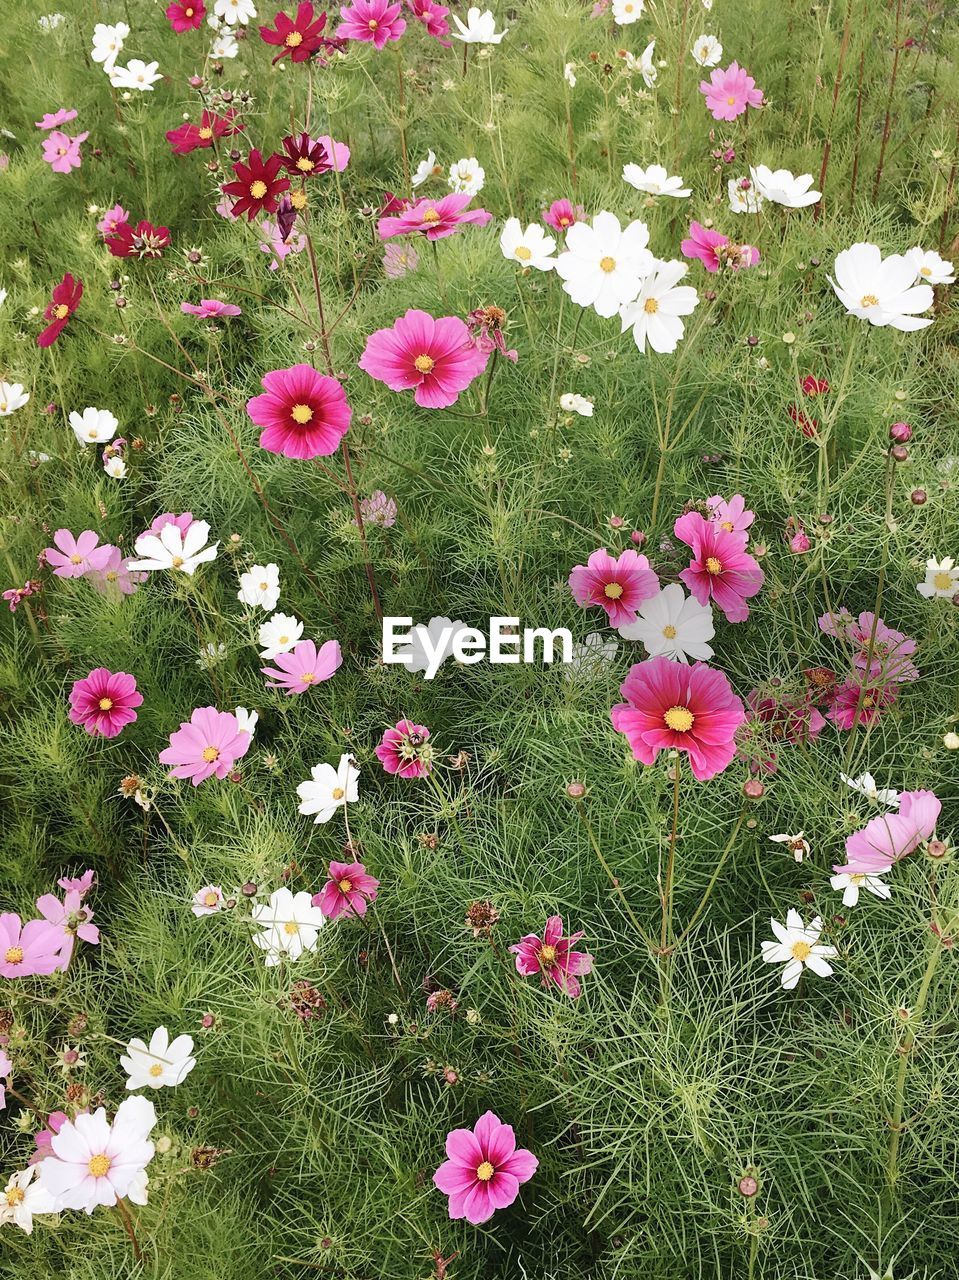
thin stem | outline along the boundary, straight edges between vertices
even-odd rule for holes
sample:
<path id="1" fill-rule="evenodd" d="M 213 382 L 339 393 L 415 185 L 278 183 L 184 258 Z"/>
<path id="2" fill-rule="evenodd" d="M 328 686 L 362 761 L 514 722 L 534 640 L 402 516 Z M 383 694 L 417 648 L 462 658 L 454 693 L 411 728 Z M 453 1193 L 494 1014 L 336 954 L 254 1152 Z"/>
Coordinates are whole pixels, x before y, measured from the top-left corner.
<path id="1" fill-rule="evenodd" d="M 672 928 L 673 898 L 676 848 L 678 833 L 681 770 L 679 759 L 674 762 L 672 820 L 665 883 L 661 888 L 661 902 L 662 910 L 660 940 L 660 953 L 666 955 L 670 949 L 669 940 Z"/>
<path id="2" fill-rule="evenodd" d="M 700 902 L 685 928 L 674 944 L 674 950 L 679 948 L 692 931 L 706 907 L 728 857 L 731 852 L 745 818 L 745 809 L 740 814 L 729 837 Z"/>
<path id="3" fill-rule="evenodd" d="M 369 550 L 361 508 L 355 483 L 353 477 L 348 445 L 345 436 L 341 445 L 344 464 L 354 515 L 359 531 L 364 559 L 364 565 L 374 607 L 378 619 L 382 624 L 383 612 L 376 585 L 375 576 Z"/>
<path id="4" fill-rule="evenodd" d="M 136 1235 L 131 1215 L 122 1198 L 117 1198 L 116 1207 L 123 1224 L 125 1231 L 131 1242 L 135 1258 L 138 1264 L 143 1262 L 143 1256 Z"/>
<path id="5" fill-rule="evenodd" d="M 585 806 L 582 800 L 578 799 L 576 803 L 578 813 L 586 831 L 593 850 L 599 862 L 607 876 L 614 891 L 618 894 L 624 910 L 637 933 L 647 944 L 651 946 L 651 939 L 640 923 L 628 901 L 619 879 L 613 872 L 603 854 L 588 817 Z"/>

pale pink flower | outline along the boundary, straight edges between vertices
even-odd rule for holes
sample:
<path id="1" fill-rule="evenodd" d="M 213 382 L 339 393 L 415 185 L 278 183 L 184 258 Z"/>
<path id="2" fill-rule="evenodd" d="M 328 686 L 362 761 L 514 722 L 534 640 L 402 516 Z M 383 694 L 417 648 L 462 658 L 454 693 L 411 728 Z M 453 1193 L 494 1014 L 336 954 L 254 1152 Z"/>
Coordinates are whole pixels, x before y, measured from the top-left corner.
<path id="1" fill-rule="evenodd" d="M 311 639 L 299 642 L 292 651 L 275 654 L 276 668 L 261 668 L 262 675 L 275 678 L 267 681 L 267 687 L 283 690 L 286 695 L 302 694 L 315 685 L 331 678 L 342 662 L 342 654 L 338 640 L 328 640 L 319 649 Z"/>
<path id="2" fill-rule="evenodd" d="M 89 572 L 103 569 L 109 560 L 115 548 L 109 544 L 100 545 L 98 534 L 87 529 L 76 538 L 68 529 L 59 529 L 54 535 L 54 548 L 45 548 L 44 555 L 47 563 L 51 565 L 56 576 L 64 578 L 79 578 Z"/>
<path id="3" fill-rule="evenodd" d="M 220 712 L 212 706 L 195 709 L 189 722 L 182 722 L 179 729 L 170 735 L 170 745 L 159 754 L 160 763 L 172 765 L 170 777 L 190 780 L 194 788 L 213 775 L 222 780 L 230 773 L 236 760 L 246 755 L 252 740 L 250 734 L 241 730 L 235 716 L 229 712 Z"/>

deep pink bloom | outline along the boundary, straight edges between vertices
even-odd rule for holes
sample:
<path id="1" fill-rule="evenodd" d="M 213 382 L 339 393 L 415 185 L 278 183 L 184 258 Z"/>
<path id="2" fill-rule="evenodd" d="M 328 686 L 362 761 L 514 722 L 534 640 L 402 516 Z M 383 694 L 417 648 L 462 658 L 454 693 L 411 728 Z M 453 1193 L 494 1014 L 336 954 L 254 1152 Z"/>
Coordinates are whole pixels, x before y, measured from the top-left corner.
<path id="1" fill-rule="evenodd" d="M 240 307 L 232 304 L 227 304 L 214 299 L 201 299 L 199 306 L 182 301 L 180 305 L 181 312 L 206 319 L 227 318 L 238 316 L 242 313 Z"/>
<path id="2" fill-rule="evenodd" d="M 716 68 L 712 71 L 710 81 L 700 81 L 699 90 L 705 96 L 708 109 L 716 120 L 731 121 L 739 117 L 749 107 L 757 108 L 762 106 L 763 92 L 756 87 L 755 80 L 734 61 L 727 69 Z"/>
<path id="3" fill-rule="evenodd" d="M 174 32 L 180 34 L 190 30 L 198 30 L 201 26 L 206 13 L 202 0 L 175 0 L 165 10 L 165 14 Z"/>
<path id="4" fill-rule="evenodd" d="M 60 126 L 77 118 L 78 112 L 74 109 L 59 108 L 56 112 L 44 114 L 41 121 L 35 122 L 35 127 L 42 130 L 56 129 Z"/>
<path id="5" fill-rule="evenodd" d="M 160 259 L 171 241 L 169 228 L 162 226 L 155 226 L 147 220 L 141 220 L 134 226 L 128 222 L 120 222 L 113 232 L 104 239 L 111 254 L 116 257 L 134 257 L 140 259 Z"/>
<path id="6" fill-rule="evenodd" d="M 237 218 L 245 213 L 249 221 L 264 213 L 276 213 L 280 196 L 290 188 L 290 179 L 279 175 L 284 162 L 280 155 L 271 154 L 265 161 L 259 149 L 252 149 L 245 163 L 238 161 L 232 165 L 235 180 L 222 185 L 221 191 L 233 198 L 232 214 Z"/>
<path id="7" fill-rule="evenodd" d="M 899 811 L 876 816 L 863 828 L 849 835 L 845 842 L 847 864 L 833 866 L 836 873 L 859 874 L 884 874 L 896 862 L 912 853 L 922 842 L 932 838 L 941 810 L 941 803 L 934 793 L 926 790 L 900 793 Z"/>
<path id="8" fill-rule="evenodd" d="M 58 338 L 69 321 L 71 315 L 78 309 L 83 293 L 83 282 L 74 278 L 71 273 L 66 273 L 60 283 L 53 288 L 51 299 L 44 311 L 44 318 L 50 322 L 37 338 L 37 345 L 44 349 L 51 346 Z"/>
<path id="9" fill-rule="evenodd" d="M 69 173 L 72 169 L 81 167 L 80 145 L 89 135 L 88 131 L 75 136 L 69 136 L 58 130 L 54 130 L 44 140 L 42 146 L 44 159 L 55 173 Z"/>
<path id="10" fill-rule="evenodd" d="M 322 144 L 328 157 L 332 160 L 333 171 L 342 172 L 347 168 L 351 153 L 349 146 L 345 143 L 334 140 L 330 135 L 322 135 L 315 140 Z"/>
<path id="11" fill-rule="evenodd" d="M 232 713 L 219 711 L 213 706 L 194 709 L 189 722 L 181 722 L 179 729 L 170 735 L 170 745 L 159 754 L 159 762 L 174 766 L 169 776 L 182 779 L 189 779 L 194 788 L 213 775 L 222 780 L 232 769 L 235 761 L 246 754 L 252 741 L 250 733 L 240 730 L 237 719 Z"/>
<path id="12" fill-rule="evenodd" d="M 747 717 L 743 704 L 733 692 L 725 674 L 700 662 L 690 665 L 659 656 L 632 666 L 620 690 L 627 701 L 612 707 L 611 718 L 614 728 L 626 736 L 635 757 L 645 764 L 653 764 L 661 749 L 688 752 L 693 775 L 705 781 L 725 769 L 736 754 L 736 732 Z"/>
<path id="13" fill-rule="evenodd" d="M 428 35 L 438 40 L 441 45 L 446 48 L 452 47 L 451 42 L 445 38 L 449 33 L 450 28 L 446 18 L 449 12 L 449 8 L 433 3 L 433 0 L 407 0 L 408 7 L 413 14 L 422 24 L 426 28 Z"/>
<path id="14" fill-rule="evenodd" d="M 577 977 L 592 972 L 593 957 L 589 954 L 572 950 L 573 945 L 584 935 L 582 931 L 574 933 L 567 938 L 563 938 L 563 918 L 555 915 L 548 918 L 542 936 L 531 934 L 526 935 L 508 949 L 516 955 L 516 969 L 523 977 L 539 973 L 544 987 L 555 983 L 566 996 L 574 999 L 579 997 L 581 990 Z"/>
<path id="15" fill-rule="evenodd" d="M 355 0 L 351 7 L 340 7 L 340 15 L 343 20 L 336 33 L 339 39 L 373 42 L 375 48 L 380 49 L 389 41 L 398 40 L 406 28 L 406 21 L 400 16 L 402 8 L 400 3 L 391 3 L 387 0 Z"/>
<path id="16" fill-rule="evenodd" d="M 448 1213 L 451 1219 L 464 1218 L 475 1226 L 488 1221 L 496 1210 L 512 1204 L 517 1197 L 520 1185 L 531 1178 L 538 1167 L 538 1160 L 529 1150 L 517 1148 L 513 1127 L 503 1124 L 491 1110 L 477 1120 L 474 1130 L 453 1129 L 446 1138 L 447 1159 L 432 1176 L 438 1189 L 449 1197 Z"/>
<path id="17" fill-rule="evenodd" d="M 418 725 L 406 719 L 402 719 L 392 728 L 387 729 L 374 751 L 387 773 L 396 774 L 405 779 L 412 779 L 428 776 L 432 769 L 433 749 L 429 742 L 430 732 L 426 726 Z"/>
<path id="18" fill-rule="evenodd" d="M 43 553 L 47 563 L 54 567 L 54 575 L 64 578 L 76 578 L 105 567 L 114 550 L 111 544 L 100 545 L 98 535 L 89 529 L 76 537 L 67 529 L 59 529 L 54 534 L 54 547 L 47 547 Z"/>
<path id="19" fill-rule="evenodd" d="M 896 701 L 897 689 L 895 683 L 883 684 L 872 681 L 868 682 L 851 677 L 837 688 L 826 717 L 842 730 L 851 729 L 854 724 L 869 724 L 878 719 L 888 707 Z"/>
<path id="20" fill-rule="evenodd" d="M 626 548 L 616 559 L 604 548 L 594 551 L 589 557 L 586 566 L 578 565 L 572 569 L 568 581 L 575 601 L 581 607 L 600 606 L 607 612 L 611 627 L 619 627 L 636 621 L 638 608 L 646 600 L 658 594 L 660 583 L 646 556 Z"/>
<path id="21" fill-rule="evenodd" d="M 17 978 L 52 974 L 61 964 L 60 952 L 63 941 L 63 931 L 44 920 L 32 920 L 21 926 L 20 917 L 14 913 L 1 913 L 0 918 L 0 977 Z"/>
<path id="22" fill-rule="evenodd" d="M 542 211 L 541 216 L 543 222 L 559 232 L 565 232 L 576 222 L 585 220 L 585 212 L 583 206 L 579 205 L 573 206 L 570 200 L 564 198 L 553 201 L 548 209 Z"/>
<path id="23" fill-rule="evenodd" d="M 107 211 L 97 225 L 98 230 L 104 238 L 115 235 L 120 225 L 129 222 L 130 213 L 117 203 L 113 208 Z"/>
<path id="24" fill-rule="evenodd" d="M 674 535 L 692 548 L 693 555 L 689 566 L 678 575 L 701 605 L 714 601 L 731 623 L 742 622 L 749 616 L 749 608 L 745 600 L 757 594 L 763 585 L 764 576 L 757 561 L 745 551 L 747 536 L 744 532 L 729 532 L 694 511 L 676 519 L 674 526 Z"/>
<path id="25" fill-rule="evenodd" d="M 381 217 L 378 224 L 378 234 L 383 241 L 399 235 L 421 234 L 431 241 L 453 235 L 467 225 L 485 226 L 493 215 L 484 209 L 467 210 L 472 197 L 468 192 L 450 193 L 437 200 L 426 198 L 420 199 L 397 215 Z"/>
<path id="26" fill-rule="evenodd" d="M 735 493 L 728 502 L 720 495 L 714 495 L 706 499 L 706 505 L 709 510 L 709 519 L 727 532 L 743 533 L 752 525 L 756 517 L 754 511 L 746 508 L 744 496 Z"/>
<path id="27" fill-rule="evenodd" d="M 376 899 L 380 881 L 367 874 L 363 864 L 356 862 L 349 864 L 331 861 L 329 865 L 330 878 L 321 891 L 313 896 L 312 905 L 318 907 L 328 919 L 333 920 L 342 915 L 364 916 L 368 905 Z"/>
<path id="28" fill-rule="evenodd" d="M 721 233 L 704 227 L 696 220 L 690 223 L 689 236 L 681 241 L 680 249 L 683 255 L 691 259 L 700 259 L 708 272 L 717 273 L 723 264 L 723 259 L 719 251 L 729 245 L 729 238 Z"/>
<path id="29" fill-rule="evenodd" d="M 313 4 L 306 0 L 298 5 L 295 19 L 291 18 L 282 11 L 275 14 L 273 29 L 265 25 L 258 28 L 263 41 L 281 50 L 273 59 L 274 64 L 288 54 L 292 62 L 304 62 L 318 49 L 330 42 L 322 35 L 327 21 L 326 11 L 316 15 Z"/>
<path id="30" fill-rule="evenodd" d="M 222 117 L 211 111 L 203 109 L 199 125 L 188 121 L 169 131 L 165 135 L 175 155 L 187 155 L 198 149 L 211 148 L 216 140 L 242 132 L 245 126 L 235 123 L 236 110 L 230 108 Z M 125 213 L 120 221 L 127 221 L 129 216 Z"/>
<path id="31" fill-rule="evenodd" d="M 811 543 L 809 536 L 800 522 L 797 529 L 788 536 L 790 531 L 787 527 L 787 543 L 791 552 L 795 554 L 805 554 L 811 549 Z"/>
<path id="32" fill-rule="evenodd" d="M 93 911 L 82 902 L 83 893 L 76 889 L 68 889 L 62 902 L 55 894 L 44 894 L 36 900 L 36 906 L 42 917 L 61 932 L 62 944 L 60 969 L 66 970 L 72 955 L 76 939 L 80 939 L 92 945 L 99 945 L 100 937 L 99 929 L 92 923 Z"/>
<path id="33" fill-rule="evenodd" d="M 299 642 L 291 652 L 279 653 L 273 658 L 277 668 L 261 668 L 262 674 L 276 679 L 267 681 L 267 688 L 282 689 L 287 696 L 303 693 L 315 685 L 331 678 L 342 662 L 342 654 L 338 640 L 327 641 L 318 650 L 312 639 Z"/>
<path id="34" fill-rule="evenodd" d="M 283 138 L 282 143 L 284 153 L 283 160 L 285 169 L 293 176 L 307 179 L 319 176 L 332 170 L 332 161 L 322 142 L 312 138 L 306 131 L 296 134 L 292 134 Z"/>
<path id="35" fill-rule="evenodd" d="M 350 424 L 351 410 L 342 387 L 336 379 L 319 373 L 310 365 L 298 364 L 289 368 L 268 372 L 261 381 L 266 393 L 247 400 L 247 413 L 254 423 L 262 429 L 258 444 L 266 450 L 292 458 L 305 459 L 332 454 L 338 447 Z"/>
<path id="36" fill-rule="evenodd" d="M 110 738 L 116 737 L 126 725 L 138 719 L 135 709 L 142 704 L 143 698 L 137 689 L 135 677 L 125 672 L 112 673 L 102 666 L 94 669 L 85 677 L 75 682 L 69 695 L 70 705 L 69 716 L 72 722 L 82 726 L 89 735 Z"/>
<path id="37" fill-rule="evenodd" d="M 487 367 L 488 354 L 479 350 L 472 341 L 467 327 L 459 317 L 434 318 L 423 311 L 410 309 L 389 328 L 371 333 L 358 363 L 360 368 L 395 391 L 414 388 L 414 401 L 422 407 L 437 409 L 452 405 L 464 389 Z"/>
<path id="38" fill-rule="evenodd" d="M 28 1161 L 28 1165 L 33 1165 L 52 1154 L 52 1140 L 59 1132 L 62 1126 L 69 1118 L 63 1111 L 56 1111 L 49 1114 L 47 1120 L 47 1127 L 38 1131 L 34 1136 L 36 1149 Z"/>

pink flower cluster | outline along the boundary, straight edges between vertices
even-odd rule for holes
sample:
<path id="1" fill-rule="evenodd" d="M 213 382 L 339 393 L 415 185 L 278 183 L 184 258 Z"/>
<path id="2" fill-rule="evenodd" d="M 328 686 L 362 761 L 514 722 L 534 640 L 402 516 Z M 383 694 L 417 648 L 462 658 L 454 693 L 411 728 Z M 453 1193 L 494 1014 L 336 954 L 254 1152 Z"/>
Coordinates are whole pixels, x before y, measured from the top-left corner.
<path id="1" fill-rule="evenodd" d="M 76 110 L 61 108 L 52 113 L 45 113 L 40 121 L 35 122 L 38 130 L 49 131 L 42 144 L 42 153 L 44 161 L 48 163 L 54 173 L 65 174 L 82 166 L 80 146 L 89 135 L 88 130 L 76 135 L 70 135 L 62 131 L 59 126 L 75 119 L 78 114 Z"/>
<path id="2" fill-rule="evenodd" d="M 65 971 L 69 964 L 77 938 L 94 945 L 100 942 L 99 930 L 92 922 L 93 913 L 84 900 L 94 881 L 94 871 L 88 870 L 77 878 L 61 877 L 57 885 L 65 891 L 63 899 L 54 894 L 44 894 L 35 901 L 41 918 L 23 922 L 17 913 L 0 913 L 0 977 L 15 978 L 48 975 L 58 970 Z"/>
<path id="3" fill-rule="evenodd" d="M 934 793 L 925 790 L 900 793 L 898 811 L 876 816 L 866 826 L 847 837 L 845 844 L 847 863 L 833 868 L 836 873 L 875 875 L 885 874 L 895 863 L 913 852 L 923 843 L 932 839 L 941 810 L 941 803 Z"/>
<path id="4" fill-rule="evenodd" d="M 75 578 L 88 577 L 98 591 L 105 592 L 112 589 L 126 595 L 133 593 L 145 575 L 129 570 L 130 559 L 124 557 L 119 548 L 111 544 L 101 544 L 97 533 L 89 529 L 75 536 L 68 529 L 59 529 L 54 533 L 53 546 L 42 551 L 42 562 L 52 567 L 54 575 L 61 578 Z"/>
<path id="5" fill-rule="evenodd" d="M 826 716 L 841 730 L 849 730 L 856 724 L 871 724 L 898 698 L 898 685 L 915 681 L 920 673 L 910 658 L 916 651 L 916 641 L 886 624 L 883 619 L 868 611 L 861 612 L 856 619 L 846 610 L 823 614 L 818 621 L 821 632 L 842 642 L 852 653 L 851 669 L 843 679 L 837 678 Z"/>

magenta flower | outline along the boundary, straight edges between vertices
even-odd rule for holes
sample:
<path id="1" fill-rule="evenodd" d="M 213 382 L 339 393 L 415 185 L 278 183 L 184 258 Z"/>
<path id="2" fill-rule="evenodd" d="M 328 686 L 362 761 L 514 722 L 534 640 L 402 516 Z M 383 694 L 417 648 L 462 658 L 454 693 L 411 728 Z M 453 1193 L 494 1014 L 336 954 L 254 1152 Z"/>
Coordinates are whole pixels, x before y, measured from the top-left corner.
<path id="1" fill-rule="evenodd" d="M 54 129 L 44 140 L 42 145 L 44 161 L 50 164 L 52 171 L 56 173 L 68 173 L 73 169 L 81 167 L 82 159 L 80 152 L 80 145 L 89 135 L 88 131 L 72 137 Z"/>
<path id="2" fill-rule="evenodd" d="M 429 742 L 430 732 L 426 726 L 418 725 L 406 719 L 402 719 L 392 728 L 387 729 L 375 750 L 375 754 L 387 772 L 409 780 L 427 776 L 432 772 L 433 748 Z"/>
<path id="3" fill-rule="evenodd" d="M 342 915 L 364 916 L 368 905 L 376 899 L 380 881 L 367 874 L 363 864 L 356 862 L 349 864 L 331 861 L 329 865 L 330 878 L 321 891 L 312 897 L 312 905 L 318 908 L 331 921 Z"/>
<path id="4" fill-rule="evenodd" d="M 240 306 L 229 304 L 213 299 L 201 299 L 199 306 L 182 301 L 180 305 L 181 312 L 206 319 L 229 318 L 242 314 Z"/>
<path id="5" fill-rule="evenodd" d="M 856 724 L 870 724 L 881 716 L 885 709 L 896 701 L 898 691 L 894 683 L 886 684 L 862 681 L 849 677 L 836 691 L 826 717 L 841 730 L 849 730 Z"/>
<path id="6" fill-rule="evenodd" d="M 475 1226 L 488 1221 L 496 1210 L 512 1204 L 518 1196 L 520 1186 L 531 1178 L 538 1167 L 539 1161 L 529 1150 L 517 1148 L 513 1127 L 503 1124 L 491 1110 L 478 1119 L 473 1130 L 453 1129 L 446 1138 L 447 1159 L 434 1173 L 433 1180 L 438 1189 L 449 1197 L 448 1213 L 451 1219 L 464 1218 Z"/>
<path id="7" fill-rule="evenodd" d="M 78 877 L 60 877 L 57 882 L 58 886 L 67 891 L 75 891 L 83 898 L 93 885 L 95 880 L 95 872 L 89 868 Z"/>
<path id="8" fill-rule="evenodd" d="M 912 853 L 920 844 L 932 837 L 941 811 L 941 803 L 934 793 L 926 790 L 900 793 L 899 811 L 876 816 L 863 828 L 849 835 L 845 842 L 847 865 L 835 865 L 833 869 L 837 874 L 884 874 L 893 864 Z"/>
<path id="9" fill-rule="evenodd" d="M 543 222 L 559 232 L 566 232 L 575 222 L 585 220 L 585 212 L 583 206 L 579 205 L 573 206 L 570 200 L 563 198 L 552 202 L 548 210 L 542 210 L 541 217 Z"/>
<path id="10" fill-rule="evenodd" d="M 577 977 L 592 972 L 593 957 L 589 954 L 572 950 L 573 945 L 584 935 L 581 930 L 564 939 L 562 916 L 554 915 L 547 920 L 542 937 L 535 934 L 526 935 L 508 949 L 516 955 L 516 969 L 523 977 L 541 973 L 541 984 L 547 988 L 552 982 L 567 996 L 573 999 L 580 997 L 581 989 Z"/>
<path id="11" fill-rule="evenodd" d="M 727 69 L 716 68 L 712 71 L 710 81 L 700 81 L 699 89 L 706 99 L 706 104 L 714 119 L 722 121 L 732 121 L 744 113 L 748 107 L 758 108 L 762 106 L 763 92 L 756 87 L 755 80 L 734 61 Z"/>
<path id="12" fill-rule="evenodd" d="M 244 756 L 248 750 L 252 740 L 250 733 L 241 731 L 236 716 L 209 706 L 193 710 L 190 722 L 181 722 L 179 729 L 170 735 L 170 745 L 159 754 L 159 762 L 173 766 L 169 776 L 182 779 L 189 779 L 194 788 L 213 775 L 222 780 L 230 772 L 236 760 Z"/>
<path id="13" fill-rule="evenodd" d="M 137 690 L 135 677 L 124 672 L 113 673 L 101 666 L 73 684 L 69 697 L 71 703 L 69 717 L 73 723 L 81 725 L 89 735 L 110 738 L 118 736 L 126 725 L 138 719 L 135 709 L 143 703 L 143 697 Z"/>
<path id="14" fill-rule="evenodd" d="M 606 610 L 611 626 L 619 627 L 636 621 L 638 608 L 646 600 L 658 594 L 660 583 L 646 556 L 629 549 L 623 550 L 615 560 L 605 548 L 593 552 L 589 557 L 586 566 L 579 565 L 573 568 L 568 580 L 574 599 L 581 607 L 598 606 Z"/>
<path id="15" fill-rule="evenodd" d="M 283 689 L 287 696 L 303 693 L 316 684 L 329 680 L 342 663 L 342 654 L 338 640 L 327 641 L 318 650 L 313 640 L 303 640 L 291 652 L 279 653 L 272 659 L 278 667 L 261 669 L 262 675 L 276 677 L 273 681 L 267 680 L 267 688 Z"/>
<path id="16" fill-rule="evenodd" d="M 247 413 L 254 423 L 263 428 L 258 443 L 266 450 L 296 459 L 307 459 L 334 453 L 350 425 L 351 410 L 342 387 L 336 379 L 320 374 L 308 364 L 298 364 L 291 367 L 266 373 L 261 383 L 266 393 L 247 400 Z"/>
<path id="17" fill-rule="evenodd" d="M 83 294 L 83 283 L 67 271 L 62 279 L 53 289 L 50 301 L 44 309 L 43 316 L 50 323 L 37 335 L 36 344 L 43 349 L 48 348 L 56 342 L 78 308 Z"/>
<path id="18" fill-rule="evenodd" d="M 765 577 L 757 561 L 745 551 L 747 536 L 742 532 L 728 532 L 715 523 L 705 520 L 700 513 L 693 511 L 676 519 L 673 532 L 677 538 L 691 547 L 693 554 L 689 567 L 678 575 L 702 606 L 713 600 L 731 623 L 744 621 L 750 614 L 746 599 L 759 593 Z"/>
<path id="19" fill-rule="evenodd" d="M 360 368 L 395 391 L 414 389 L 414 401 L 422 407 L 437 409 L 453 405 L 461 392 L 486 368 L 489 355 L 476 347 L 464 322 L 457 317 L 443 317 L 436 319 L 422 311 L 410 309 L 388 329 L 381 329 L 370 335 L 358 363 Z"/>
<path id="20" fill-rule="evenodd" d="M 104 238 L 115 236 L 122 225 L 129 223 L 130 215 L 120 204 L 116 204 L 112 209 L 108 210 L 97 224 L 97 229 Z"/>
<path id="21" fill-rule="evenodd" d="M 44 920 L 34 920 L 21 925 L 20 917 L 14 913 L 1 913 L 0 918 L 0 977 L 17 978 L 51 974 L 62 965 L 60 951 L 63 941 L 63 931 Z"/>
<path id="22" fill-rule="evenodd" d="M 92 923 L 93 911 L 83 903 L 83 893 L 78 888 L 67 889 L 63 902 L 54 894 L 43 895 L 36 900 L 36 906 L 43 918 L 51 925 L 60 930 L 62 940 L 60 969 L 67 970 L 77 937 L 93 946 L 99 944 L 100 938 L 99 929 Z"/>
<path id="23" fill-rule="evenodd" d="M 742 495 L 736 493 L 728 502 L 720 495 L 714 495 L 706 499 L 706 505 L 709 511 L 709 519 L 718 525 L 720 529 L 732 533 L 743 533 L 752 525 L 756 517 L 754 511 L 747 509 Z"/>
<path id="24" fill-rule="evenodd" d="M 707 780 L 725 769 L 736 754 L 736 732 L 746 719 L 743 703 L 733 692 L 725 674 L 700 662 L 691 666 L 660 656 L 632 666 L 620 690 L 626 701 L 613 707 L 610 714 L 614 728 L 625 735 L 636 758 L 647 765 L 654 764 L 660 750 L 677 750 L 688 753 L 693 774 L 698 780 Z"/>
<path id="25" fill-rule="evenodd" d="M 201 0 L 176 0 L 165 9 L 165 14 L 173 31 L 177 34 L 182 34 L 190 30 L 199 30 L 206 15 L 206 10 Z"/>
<path id="26" fill-rule="evenodd" d="M 680 250 L 687 258 L 700 260 L 708 272 L 717 273 L 724 262 L 719 252 L 729 244 L 729 238 L 721 233 L 704 227 L 697 220 L 690 223 L 689 236 L 681 241 Z"/>
<path id="27" fill-rule="evenodd" d="M 41 121 L 35 122 L 35 127 L 42 130 L 52 130 L 77 118 L 78 112 L 74 109 L 59 108 L 56 112 L 44 114 Z"/>
<path id="28" fill-rule="evenodd" d="M 123 595 L 133 594 L 148 575 L 137 571 L 131 572 L 128 566 L 129 560 L 124 558 L 118 547 L 109 546 L 110 555 L 101 567 L 91 571 L 86 575 L 94 588 L 104 594 L 114 592 Z"/>
<path id="29" fill-rule="evenodd" d="M 102 569 L 111 557 L 114 547 L 109 544 L 100 545 L 98 535 L 90 530 L 84 531 L 76 538 L 69 530 L 61 529 L 54 534 L 54 547 L 45 549 L 43 554 L 47 562 L 53 567 L 55 575 L 64 578 L 79 578 L 89 572 Z"/>
<path id="30" fill-rule="evenodd" d="M 450 41 L 445 38 L 449 33 L 450 28 L 446 19 L 449 12 L 449 8 L 435 3 L 431 0 L 406 0 L 410 10 L 426 29 L 428 35 L 438 40 L 441 45 L 446 48 L 453 47 Z"/>
<path id="31" fill-rule="evenodd" d="M 400 16 L 402 8 L 400 3 L 391 4 L 388 0 L 354 0 L 353 6 L 340 8 L 340 15 L 343 20 L 335 33 L 338 39 L 372 42 L 376 49 L 382 49 L 387 42 L 398 40 L 406 28 L 406 21 Z"/>
<path id="32" fill-rule="evenodd" d="M 395 215 L 380 217 L 377 230 L 381 239 L 386 240 L 398 235 L 419 234 L 432 241 L 451 236 L 467 225 L 485 226 L 493 215 L 484 209 L 466 210 L 472 198 L 468 192 L 451 193 L 437 200 L 424 197 Z"/>

